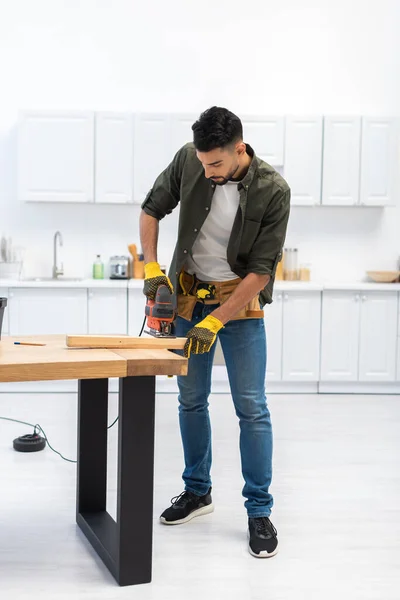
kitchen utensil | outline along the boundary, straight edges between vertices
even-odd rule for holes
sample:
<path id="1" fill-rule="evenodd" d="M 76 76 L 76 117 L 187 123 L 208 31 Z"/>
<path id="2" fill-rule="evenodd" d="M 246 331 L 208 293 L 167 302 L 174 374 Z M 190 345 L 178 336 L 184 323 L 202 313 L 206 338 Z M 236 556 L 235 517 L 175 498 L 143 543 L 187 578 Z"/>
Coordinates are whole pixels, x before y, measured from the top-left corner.
<path id="1" fill-rule="evenodd" d="M 140 260 L 139 259 L 137 251 L 137 248 L 135 244 L 130 244 L 129 246 L 128 244 L 128 249 L 132 256 L 134 261 Z"/>
<path id="2" fill-rule="evenodd" d="M 367 271 L 367 276 L 375 282 L 382 283 L 387 283 L 398 282 L 400 275 L 400 271 Z"/>

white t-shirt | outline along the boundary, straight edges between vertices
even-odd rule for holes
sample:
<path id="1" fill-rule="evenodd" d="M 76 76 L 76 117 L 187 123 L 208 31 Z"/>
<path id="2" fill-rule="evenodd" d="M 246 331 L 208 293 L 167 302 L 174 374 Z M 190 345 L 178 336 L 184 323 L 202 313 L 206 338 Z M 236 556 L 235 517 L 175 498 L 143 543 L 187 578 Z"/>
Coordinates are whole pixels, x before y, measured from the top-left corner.
<path id="1" fill-rule="evenodd" d="M 238 278 L 237 274 L 233 273 L 227 261 L 227 249 L 234 221 L 239 205 L 238 182 L 228 182 L 224 185 L 217 185 L 213 197 L 210 211 L 197 237 L 192 249 L 192 255 L 186 261 L 185 269 L 188 273 L 195 274 L 200 281 L 226 281 Z"/>

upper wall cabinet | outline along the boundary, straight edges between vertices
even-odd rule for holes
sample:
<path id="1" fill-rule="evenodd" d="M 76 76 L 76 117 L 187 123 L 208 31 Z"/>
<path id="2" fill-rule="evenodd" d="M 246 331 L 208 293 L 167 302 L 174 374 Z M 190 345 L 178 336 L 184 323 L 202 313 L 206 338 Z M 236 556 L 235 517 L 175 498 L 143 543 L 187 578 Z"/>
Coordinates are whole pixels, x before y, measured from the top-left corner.
<path id="1" fill-rule="evenodd" d="M 286 117 L 284 170 L 283 174 L 291 189 L 291 205 L 313 206 L 320 203 L 321 193 L 321 172 L 322 150 L 322 117 L 318 116 L 304 117 L 294 117 Z"/>
<path id="2" fill-rule="evenodd" d="M 132 202 L 133 198 L 133 144 L 134 138 L 133 115 L 129 113 L 117 113 L 102 112 L 96 113 L 95 122 L 95 202 L 100 203 L 126 204 Z"/>
<path id="3" fill-rule="evenodd" d="M 166 114 L 137 114 L 135 120 L 134 145 L 134 203 L 141 204 L 152 187 L 157 177 L 168 165 L 172 159 L 170 145 L 170 116 Z"/>
<path id="4" fill-rule="evenodd" d="M 369 117 L 363 118 L 362 127 L 361 158 L 360 204 L 365 205 L 379 206 L 395 204 L 396 189 L 399 182 L 398 175 L 400 167 L 399 146 L 399 120 L 392 118 L 376 118 Z"/>
<path id="5" fill-rule="evenodd" d="M 244 141 L 250 144 L 257 156 L 269 164 L 276 166 L 280 166 L 284 164 L 284 117 L 252 116 L 246 116 L 242 118 Z"/>
<path id="6" fill-rule="evenodd" d="M 20 114 L 18 133 L 18 198 L 23 201 L 68 202 L 92 202 L 94 197 L 94 147 L 93 143 L 94 125 L 94 113 L 85 111 L 28 111 Z"/>
<path id="7" fill-rule="evenodd" d="M 322 181 L 322 204 L 329 205 L 353 205 L 358 203 L 360 166 L 360 143 L 361 119 L 357 117 L 324 117 L 324 139 Z"/>

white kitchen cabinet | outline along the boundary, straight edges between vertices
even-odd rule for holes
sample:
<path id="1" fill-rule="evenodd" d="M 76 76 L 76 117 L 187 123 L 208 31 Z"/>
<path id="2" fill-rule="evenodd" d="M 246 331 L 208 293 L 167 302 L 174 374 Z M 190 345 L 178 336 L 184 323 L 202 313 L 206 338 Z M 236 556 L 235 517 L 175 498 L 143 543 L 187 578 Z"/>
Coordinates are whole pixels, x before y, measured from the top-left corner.
<path id="1" fill-rule="evenodd" d="M 18 130 L 18 196 L 21 201 L 64 202 L 93 202 L 94 178 L 94 113 L 87 111 L 28 111 L 20 114 Z"/>
<path id="2" fill-rule="evenodd" d="M 171 157 L 173 157 L 180 148 L 189 142 L 193 142 L 193 135 L 192 126 L 195 121 L 199 118 L 199 114 L 191 113 L 184 114 L 176 114 L 172 115 L 170 123 L 170 141 Z"/>
<path id="3" fill-rule="evenodd" d="M 134 137 L 133 114 L 127 113 L 98 112 L 95 119 L 95 203 L 103 203 L 124 204 L 131 203 L 133 199 L 133 145 Z"/>
<path id="4" fill-rule="evenodd" d="M 395 381 L 396 377 L 397 318 L 398 304 L 397 292 L 367 292 L 361 293 L 361 302 L 359 368 L 359 381 Z"/>
<path id="5" fill-rule="evenodd" d="M 134 336 L 139 336 L 145 316 L 146 297 L 144 296 L 142 288 L 128 288 L 128 334 Z"/>
<path id="6" fill-rule="evenodd" d="M 264 306 L 264 318 L 266 331 L 267 347 L 267 370 L 266 379 L 268 385 L 268 381 L 280 381 L 282 378 L 282 335 L 283 313 L 283 293 L 277 290 L 274 294 L 272 303 Z"/>
<path id="7" fill-rule="evenodd" d="M 321 293 L 317 291 L 296 292 L 292 291 L 283 293 L 283 329 L 282 376 L 282 381 L 300 381 L 315 382 L 319 381 L 320 349 L 321 305 Z"/>
<path id="8" fill-rule="evenodd" d="M 340 117 L 330 116 L 324 118 L 324 125 L 322 193 L 322 204 L 344 206 L 358 204 L 359 194 L 360 160 L 360 147 L 361 119 L 357 117 Z"/>
<path id="9" fill-rule="evenodd" d="M 364 117 L 362 121 L 361 164 L 360 191 L 360 205 L 382 206 L 394 204 L 397 191 L 399 166 L 399 119 L 380 117 Z"/>
<path id="10" fill-rule="evenodd" d="M 286 118 L 284 170 L 283 174 L 291 189 L 291 205 L 309 206 L 319 205 L 321 201 L 321 175 L 322 153 L 322 117 L 318 116 L 292 116 Z"/>
<path id="11" fill-rule="evenodd" d="M 103 289 L 95 288 L 90 288 L 88 291 L 88 334 L 120 334 L 124 335 L 128 333 L 127 320 L 128 313 L 127 300 L 127 289 L 121 288 L 114 289 L 110 288 Z"/>
<path id="12" fill-rule="evenodd" d="M 360 316 L 360 293 L 343 291 L 324 291 L 322 305 L 321 353 L 321 362 L 320 381 L 357 381 L 358 375 L 359 338 Z"/>
<path id="13" fill-rule="evenodd" d="M 284 117 L 254 116 L 245 116 L 240 120 L 242 121 L 244 142 L 249 143 L 254 150 L 257 156 L 269 164 L 277 166 L 283 165 L 284 159 L 284 130 L 285 122 Z"/>
<path id="14" fill-rule="evenodd" d="M 9 329 L 10 335 L 70 334 L 87 334 L 87 289 L 65 288 L 60 289 L 50 288 L 9 288 Z"/>
<path id="15" fill-rule="evenodd" d="M 4 311 L 3 317 L 3 321 L 1 330 L 1 334 L 3 335 L 7 335 L 9 331 L 9 303 L 8 303 Z M 7 298 L 8 300 L 8 288 L 0 288 L 0 298 Z"/>
<path id="16" fill-rule="evenodd" d="M 173 156 L 171 150 L 170 127 L 170 116 L 166 114 L 139 114 L 135 116 L 134 137 L 134 203 L 141 204 L 152 187 L 156 179 L 172 160 Z"/>

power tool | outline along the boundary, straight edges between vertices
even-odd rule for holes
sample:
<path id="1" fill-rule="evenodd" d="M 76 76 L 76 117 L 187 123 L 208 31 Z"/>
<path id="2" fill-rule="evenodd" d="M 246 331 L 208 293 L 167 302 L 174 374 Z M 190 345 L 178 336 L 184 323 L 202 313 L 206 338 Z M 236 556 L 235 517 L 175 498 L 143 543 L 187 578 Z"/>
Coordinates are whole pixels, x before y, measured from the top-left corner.
<path id="1" fill-rule="evenodd" d="M 172 324 L 175 318 L 175 313 L 174 298 L 170 290 L 167 285 L 161 284 L 158 288 L 154 300 L 147 299 L 145 310 L 145 314 L 147 317 L 147 325 L 148 329 L 144 332 L 156 337 L 166 337 L 175 338 L 176 336 L 172 334 Z"/>

